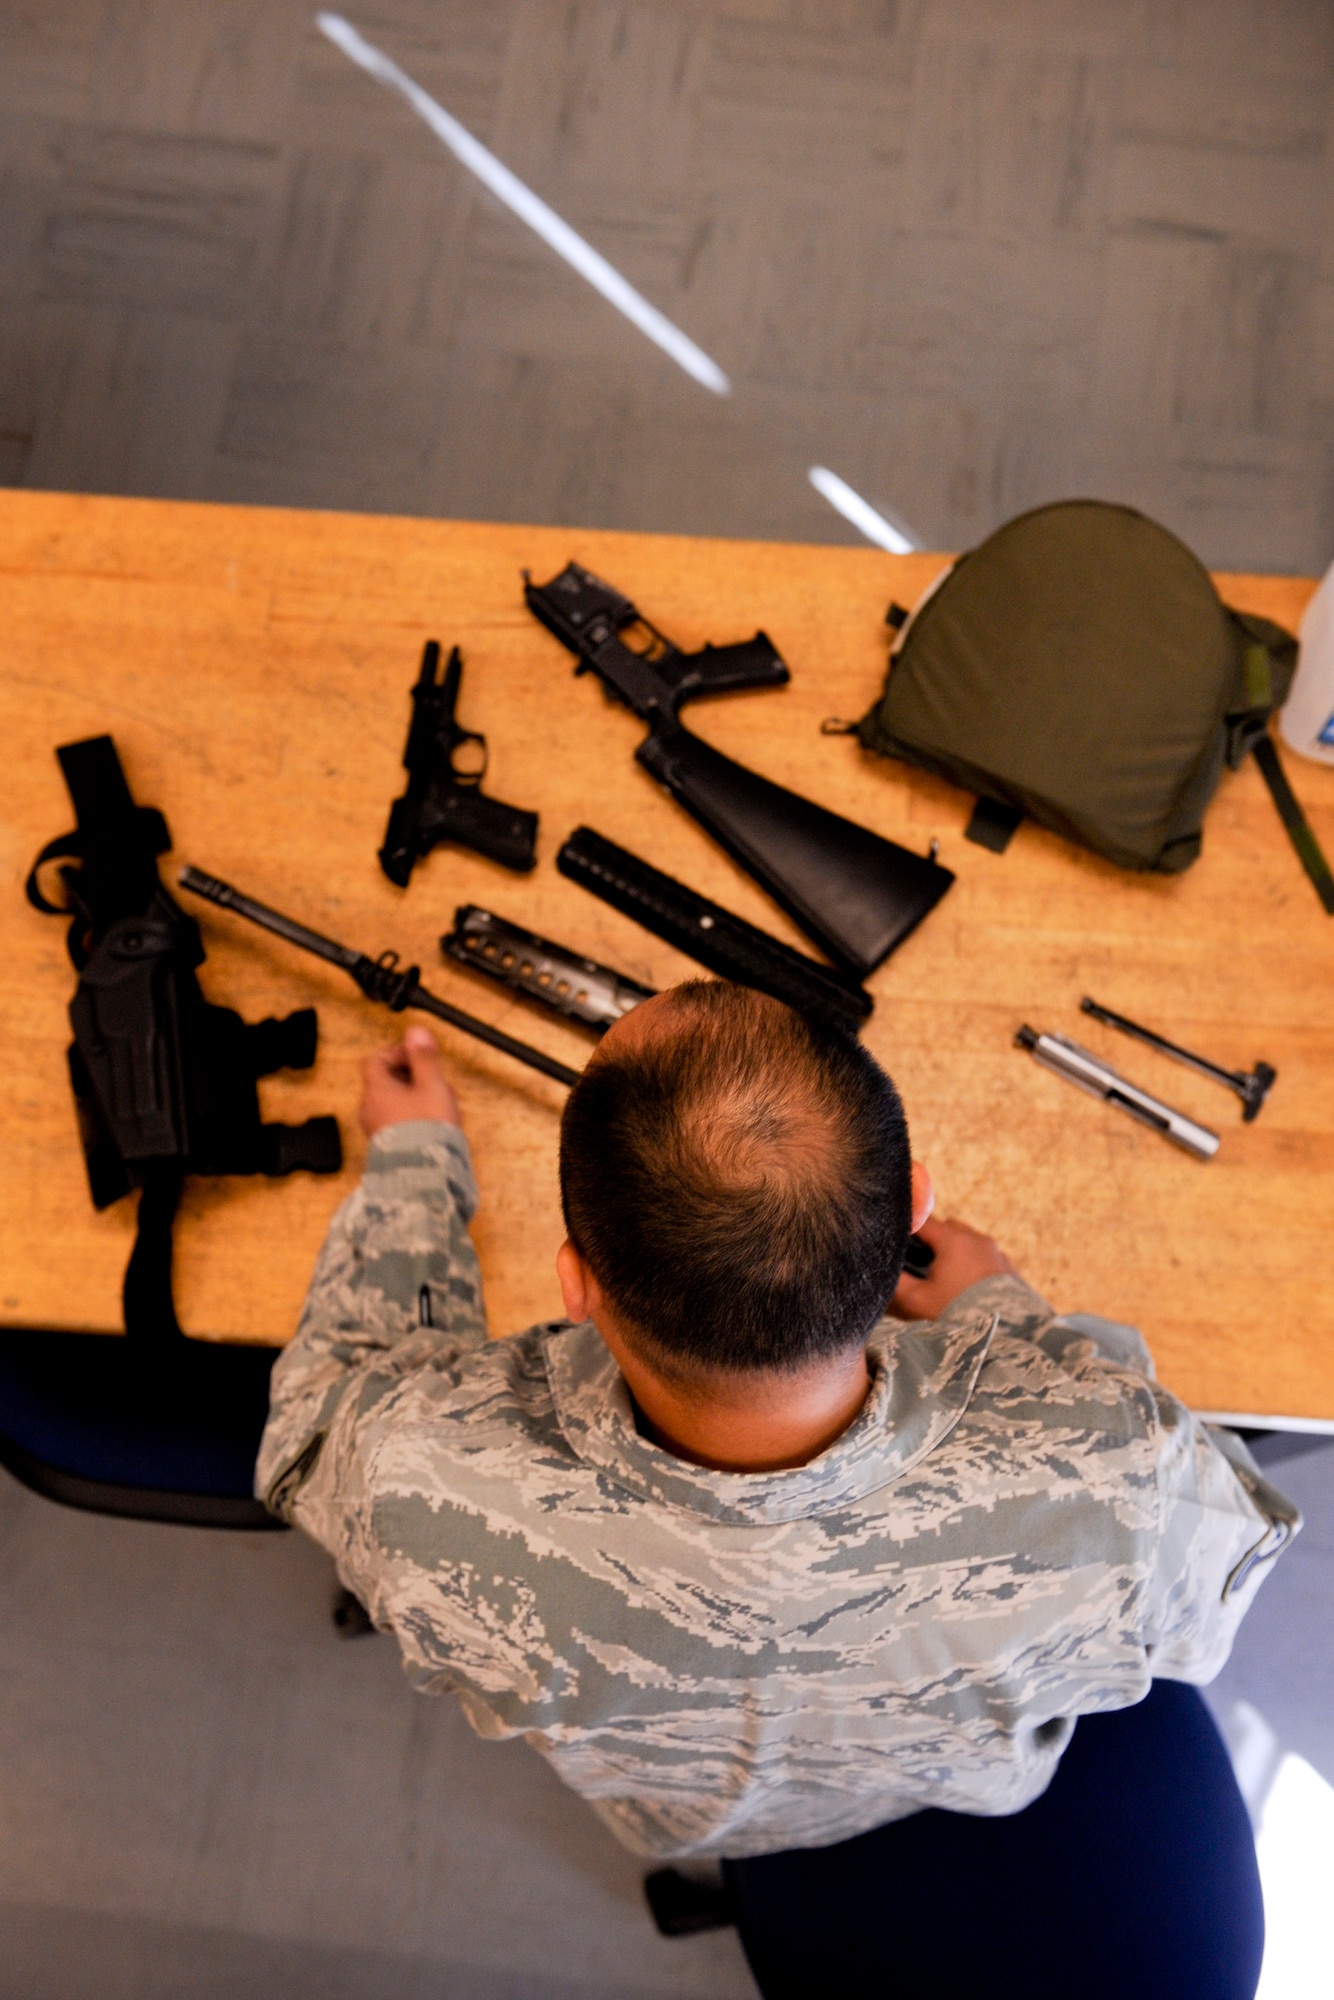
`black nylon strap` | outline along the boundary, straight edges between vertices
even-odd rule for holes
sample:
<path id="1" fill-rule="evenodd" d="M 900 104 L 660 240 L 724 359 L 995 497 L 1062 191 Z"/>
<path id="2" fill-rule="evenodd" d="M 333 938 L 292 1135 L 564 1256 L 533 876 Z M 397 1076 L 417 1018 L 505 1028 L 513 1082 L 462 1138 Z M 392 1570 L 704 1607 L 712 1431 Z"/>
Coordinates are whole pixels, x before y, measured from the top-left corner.
<path id="1" fill-rule="evenodd" d="M 81 901 L 92 915 L 95 938 L 120 916 L 143 914 L 159 887 L 157 857 L 170 850 L 170 836 L 164 818 L 156 808 L 137 806 L 131 794 L 112 737 L 105 735 L 57 747 L 57 755 L 76 814 Z"/>
<path id="2" fill-rule="evenodd" d="M 172 1279 L 173 1253 L 173 1224 L 183 1188 L 184 1164 L 173 1161 L 145 1163 L 138 1213 L 137 1233 L 123 1282 L 123 1307 L 126 1335 L 140 1347 L 157 1349 L 183 1339 L 174 1307 Z"/>
<path id="3" fill-rule="evenodd" d="M 36 858 L 26 880 L 25 891 L 29 903 L 41 913 L 61 916 L 73 914 L 69 906 L 52 903 L 41 890 L 38 873 L 44 865 L 57 858 L 81 858 L 81 844 L 77 832 L 55 838 L 47 843 Z"/>
<path id="4" fill-rule="evenodd" d="M 1024 817 L 1022 810 L 982 794 L 978 797 L 973 812 L 965 829 L 965 838 L 996 853 L 1004 853 L 1014 833 Z"/>
<path id="5" fill-rule="evenodd" d="M 1255 744 L 1254 755 L 1289 838 L 1327 914 L 1334 915 L 1334 875 L 1283 770 L 1272 738 L 1266 733 Z"/>

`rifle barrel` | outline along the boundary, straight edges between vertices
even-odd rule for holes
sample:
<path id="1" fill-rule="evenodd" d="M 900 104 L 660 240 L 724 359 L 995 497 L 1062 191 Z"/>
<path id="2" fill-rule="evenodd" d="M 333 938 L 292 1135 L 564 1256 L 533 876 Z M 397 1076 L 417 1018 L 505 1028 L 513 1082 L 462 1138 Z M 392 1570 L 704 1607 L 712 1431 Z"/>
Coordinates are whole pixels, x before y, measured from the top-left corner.
<path id="1" fill-rule="evenodd" d="M 418 983 L 406 1004 L 429 1014 L 480 1040 L 568 1087 L 573 1087 L 581 1073 L 530 1045 L 495 1028 L 476 1017 L 439 998 Z"/>
<path id="2" fill-rule="evenodd" d="M 379 998 L 363 981 L 363 974 L 373 979 L 380 967 L 366 955 L 327 938 L 201 870 L 186 865 L 178 877 L 181 886 L 275 934 L 350 973 L 368 997 Z M 414 967 L 411 975 L 398 974 L 395 982 L 404 996 L 395 1003 L 395 1010 L 406 1005 L 427 1013 L 571 1088 L 578 1080 L 579 1072 L 432 994 L 420 984 Z"/>
<path id="3" fill-rule="evenodd" d="M 188 865 L 179 872 L 180 886 L 240 915 L 291 943 L 348 971 L 354 970 L 363 955 L 322 935 L 249 896 L 219 878 Z"/>

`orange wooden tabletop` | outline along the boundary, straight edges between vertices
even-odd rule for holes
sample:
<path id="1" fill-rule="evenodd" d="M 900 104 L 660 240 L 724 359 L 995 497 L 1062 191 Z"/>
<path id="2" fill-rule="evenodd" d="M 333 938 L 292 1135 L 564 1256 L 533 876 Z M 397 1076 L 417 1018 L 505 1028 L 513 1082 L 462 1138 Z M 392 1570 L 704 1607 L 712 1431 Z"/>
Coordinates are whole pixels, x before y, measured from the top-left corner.
<path id="1" fill-rule="evenodd" d="M 22 879 L 41 843 L 73 824 L 54 745 L 109 730 L 137 798 L 164 810 L 174 837 L 166 872 L 187 859 L 372 955 L 392 945 L 443 995 L 578 1066 L 590 1039 L 439 959 L 436 942 L 458 903 L 473 900 L 658 986 L 693 974 L 693 964 L 557 875 L 552 857 L 569 830 L 584 821 L 794 944 L 805 940 L 632 760 L 641 725 L 608 702 L 523 608 L 520 568 L 545 578 L 573 556 L 623 589 L 685 646 L 768 632 L 793 670 L 791 687 L 701 705 L 691 726 L 755 768 L 921 851 L 934 836 L 958 883 L 921 929 L 869 982 L 877 1004 L 865 1038 L 902 1087 L 916 1149 L 936 1175 L 941 1207 L 995 1233 L 1052 1301 L 1140 1324 L 1168 1383 L 1199 1408 L 1334 1420 L 1334 1298 L 1326 1271 L 1334 1191 L 1334 936 L 1252 766 L 1226 776 L 1207 818 L 1203 858 L 1182 877 L 1130 876 L 1026 823 L 1002 857 L 963 841 L 970 798 L 818 730 L 822 717 L 861 715 L 883 682 L 887 601 L 913 602 L 946 557 L 9 492 L 0 494 L 0 715 L 9 771 L 0 803 L 0 1011 L 5 1144 L 0 1157 L 0 1325 L 114 1329 L 134 1220 L 130 1201 L 95 1215 L 88 1197 L 64 1063 L 73 977 L 61 925 L 26 906 Z M 192 904 L 208 943 L 204 990 L 252 1018 L 316 1002 L 323 1042 L 314 1071 L 261 1084 L 265 1116 L 293 1121 L 330 1109 L 342 1117 L 348 1165 L 341 1178 L 191 1180 L 177 1228 L 177 1306 L 191 1333 L 279 1342 L 290 1336 L 327 1218 L 358 1172 L 357 1060 L 394 1028 L 341 974 L 206 906 Z M 483 1201 L 475 1227 L 496 1334 L 556 1312 L 558 1086 L 442 1030 L 474 1149 Z M 460 850 L 438 849 L 398 892 L 376 864 L 390 800 L 401 788 L 409 689 L 428 635 L 464 650 L 461 721 L 490 737 L 489 791 L 541 813 L 538 871 L 522 878 Z M 1023 1020 L 1084 1039 L 1135 1080 L 1223 1133 L 1218 1158 L 1204 1165 L 1040 1069 L 1012 1043 Z M 1235 1098 L 1079 1015 L 1084 992 L 1233 1067 L 1270 1060 L 1280 1077 L 1257 1123 L 1243 1126 Z M 1294 626 L 1313 585 L 1305 579 L 1220 577 L 1226 599 Z M 1334 772 L 1288 755 L 1287 770 L 1328 850 L 1334 851 Z"/>

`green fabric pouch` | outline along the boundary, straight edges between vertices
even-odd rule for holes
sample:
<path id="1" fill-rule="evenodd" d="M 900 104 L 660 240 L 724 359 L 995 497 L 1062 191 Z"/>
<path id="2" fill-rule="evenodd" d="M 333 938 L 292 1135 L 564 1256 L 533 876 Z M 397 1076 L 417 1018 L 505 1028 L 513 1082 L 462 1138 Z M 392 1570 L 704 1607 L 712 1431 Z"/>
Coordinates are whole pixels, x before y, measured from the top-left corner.
<path id="1" fill-rule="evenodd" d="M 1296 640 L 1277 624 L 1225 608 L 1205 568 L 1175 536 L 1131 508 L 1090 500 L 1045 505 L 1012 521 L 954 564 L 899 629 L 883 695 L 856 728 L 865 749 L 916 764 L 980 796 L 973 835 L 999 850 L 1023 814 L 1127 868 L 1179 872 L 1198 858 L 1204 812 L 1226 764 L 1235 768 L 1265 734 L 1268 717 L 1282 702 L 1295 666 Z"/>

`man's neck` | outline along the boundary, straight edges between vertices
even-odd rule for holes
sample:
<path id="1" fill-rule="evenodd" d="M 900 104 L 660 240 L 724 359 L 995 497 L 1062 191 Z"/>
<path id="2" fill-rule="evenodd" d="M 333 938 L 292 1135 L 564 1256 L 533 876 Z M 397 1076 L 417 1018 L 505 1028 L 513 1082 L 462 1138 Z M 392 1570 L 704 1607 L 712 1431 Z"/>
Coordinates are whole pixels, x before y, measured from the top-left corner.
<path id="1" fill-rule="evenodd" d="M 837 1440 L 861 1412 L 869 1390 L 871 1376 L 861 1347 L 812 1369 L 793 1374 L 759 1371 L 686 1379 L 670 1378 L 656 1372 L 614 1327 L 603 1326 L 599 1315 L 599 1330 L 619 1364 L 641 1418 L 641 1430 L 664 1449 L 691 1463 L 715 1470 L 750 1473 L 796 1468 L 809 1462 Z"/>

